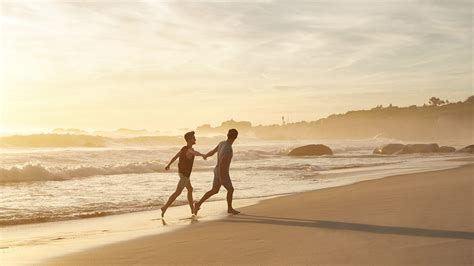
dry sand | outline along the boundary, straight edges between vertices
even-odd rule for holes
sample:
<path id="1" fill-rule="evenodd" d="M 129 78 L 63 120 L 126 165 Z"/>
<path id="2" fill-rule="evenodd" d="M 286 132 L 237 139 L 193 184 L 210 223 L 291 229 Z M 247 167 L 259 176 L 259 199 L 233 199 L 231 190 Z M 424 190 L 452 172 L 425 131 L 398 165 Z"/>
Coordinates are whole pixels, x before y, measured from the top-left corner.
<path id="1" fill-rule="evenodd" d="M 232 216 L 218 221 L 196 223 L 184 229 L 170 233 L 146 237 L 93 249 L 51 260 L 50 264 L 194 264 L 378 264 L 420 264 L 433 265 L 474 264 L 474 233 L 473 206 L 474 172 L 473 164 L 455 169 L 415 174 L 401 175 L 352 185 L 315 191 L 266 200 L 256 205 L 244 208 L 241 215 Z"/>

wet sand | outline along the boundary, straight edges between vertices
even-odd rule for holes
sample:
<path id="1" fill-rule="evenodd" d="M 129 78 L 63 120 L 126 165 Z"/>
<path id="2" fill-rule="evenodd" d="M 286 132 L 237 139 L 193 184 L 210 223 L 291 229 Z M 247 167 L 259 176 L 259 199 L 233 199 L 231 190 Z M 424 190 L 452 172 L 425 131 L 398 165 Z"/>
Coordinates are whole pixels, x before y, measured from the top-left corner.
<path id="1" fill-rule="evenodd" d="M 395 176 L 341 187 L 331 188 L 265 200 L 258 204 L 240 209 L 242 214 L 215 221 L 195 223 L 181 230 L 103 246 L 47 261 L 49 265 L 108 264 L 313 264 L 446 264 L 474 264 L 474 193 L 474 169 L 472 164 L 455 169 Z M 206 203 L 201 207 L 205 214 Z"/>

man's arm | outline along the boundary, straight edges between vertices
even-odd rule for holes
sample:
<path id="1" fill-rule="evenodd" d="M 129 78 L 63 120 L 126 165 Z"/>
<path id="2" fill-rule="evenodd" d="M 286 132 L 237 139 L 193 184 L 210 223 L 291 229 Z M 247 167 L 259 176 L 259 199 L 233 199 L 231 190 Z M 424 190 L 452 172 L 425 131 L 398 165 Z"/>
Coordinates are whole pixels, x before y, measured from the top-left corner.
<path id="1" fill-rule="evenodd" d="M 204 159 L 205 158 L 209 157 L 215 154 L 218 150 L 218 144 L 214 149 L 208 152 L 208 153 L 204 155 Z"/>
<path id="2" fill-rule="evenodd" d="M 186 154 L 188 158 L 191 158 L 191 155 L 197 156 L 201 156 L 205 159 L 206 159 L 205 155 L 200 153 L 200 152 L 197 151 L 192 148 L 191 148 L 189 149 L 188 149 Z"/>
<path id="3" fill-rule="evenodd" d="M 166 165 L 165 170 L 169 170 L 172 163 L 178 158 L 179 158 L 179 157 L 181 153 L 181 151 L 179 151 L 171 160 L 167 166 Z"/>

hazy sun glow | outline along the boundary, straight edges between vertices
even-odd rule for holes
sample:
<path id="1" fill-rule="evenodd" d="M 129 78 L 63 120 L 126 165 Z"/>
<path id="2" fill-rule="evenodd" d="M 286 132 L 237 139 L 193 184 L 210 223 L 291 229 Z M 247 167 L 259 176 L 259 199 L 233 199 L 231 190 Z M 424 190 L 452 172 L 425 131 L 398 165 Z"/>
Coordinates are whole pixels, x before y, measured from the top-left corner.
<path id="1" fill-rule="evenodd" d="M 216 124 L 231 118 L 266 124 L 279 122 L 281 115 L 289 116 L 292 121 L 313 120 L 334 113 L 392 103 L 398 105 L 422 104 L 432 95 L 454 101 L 463 100 L 472 94 L 472 3 L 468 1 L 367 1 L 348 1 L 268 1 L 256 3 L 242 2 L 148 1 L 86 1 L 82 2 L 56 1 L 1 1 L 1 124 L 2 130 L 66 127 L 108 129 L 120 127 L 158 129 L 191 128 L 204 123 Z"/>

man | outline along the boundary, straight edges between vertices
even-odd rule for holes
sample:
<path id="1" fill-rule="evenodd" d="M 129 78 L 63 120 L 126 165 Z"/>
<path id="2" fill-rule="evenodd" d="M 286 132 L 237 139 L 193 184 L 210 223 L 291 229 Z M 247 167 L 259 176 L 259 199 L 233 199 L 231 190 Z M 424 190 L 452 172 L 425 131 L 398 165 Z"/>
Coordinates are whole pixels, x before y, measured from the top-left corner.
<path id="1" fill-rule="evenodd" d="M 168 208 L 182 192 L 185 187 L 187 190 L 187 197 L 189 205 L 191 209 L 191 213 L 194 213 L 193 209 L 194 205 L 192 193 L 193 189 L 190 179 L 191 174 L 195 156 L 201 156 L 205 159 L 204 155 L 194 150 L 192 147 L 196 142 L 195 133 L 196 132 L 192 131 L 187 133 L 183 136 L 187 143 L 187 145 L 182 147 L 180 151 L 173 157 L 169 163 L 164 169 L 169 170 L 171 165 L 175 160 L 179 158 L 178 167 L 178 171 L 180 179 L 177 186 L 176 190 L 169 198 L 167 202 L 161 209 L 162 212 L 161 215 L 163 218 L 165 213 Z"/>
<path id="2" fill-rule="evenodd" d="M 205 155 L 204 154 L 204 158 L 214 155 L 217 151 L 217 164 L 214 170 L 214 177 L 212 189 L 203 196 L 200 201 L 195 204 L 194 211 L 196 215 L 199 210 L 201 205 L 209 198 L 213 195 L 218 193 L 221 186 L 225 187 L 227 191 L 227 196 L 228 214 L 236 214 L 241 213 L 232 207 L 233 194 L 234 190 L 230 177 L 229 172 L 230 164 L 233 156 L 233 152 L 232 145 L 237 137 L 239 132 L 235 129 L 229 129 L 227 136 L 227 140 L 221 142 L 212 150 Z"/>

